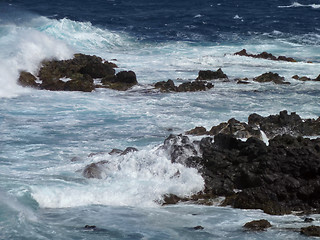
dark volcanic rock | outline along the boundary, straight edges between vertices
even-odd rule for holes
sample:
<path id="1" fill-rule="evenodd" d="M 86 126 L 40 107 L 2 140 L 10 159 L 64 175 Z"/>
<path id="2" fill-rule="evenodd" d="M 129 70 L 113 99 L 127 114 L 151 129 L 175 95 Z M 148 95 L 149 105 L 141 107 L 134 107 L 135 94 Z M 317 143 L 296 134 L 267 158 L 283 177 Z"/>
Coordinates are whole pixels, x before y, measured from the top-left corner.
<path id="1" fill-rule="evenodd" d="M 244 49 L 238 52 L 234 53 L 234 55 L 247 56 L 247 57 L 260 58 L 271 60 L 280 61 L 296 62 L 296 60 L 290 57 L 281 56 L 277 57 L 276 57 L 270 53 L 264 52 L 261 53 L 256 55 L 252 54 L 248 54 L 246 50 L 247 49 Z"/>
<path id="2" fill-rule="evenodd" d="M 185 161 L 197 165 L 205 180 L 205 192 L 218 196 L 226 196 L 225 205 L 231 205 L 237 208 L 256 209 L 261 209 L 270 214 L 285 214 L 297 209 L 301 211 L 320 208 L 320 174 L 320 139 L 313 140 L 301 138 L 292 137 L 288 135 L 280 136 L 270 141 L 270 145 L 266 146 L 263 142 L 255 138 L 249 138 L 245 143 L 229 135 L 219 134 L 215 136 L 214 141 L 210 138 L 203 138 L 200 143 L 200 150 L 202 153 L 202 157 L 191 157 Z M 238 189 L 242 191 L 234 193 L 233 189 Z"/>
<path id="3" fill-rule="evenodd" d="M 63 90 L 68 91 L 77 91 L 90 92 L 94 90 L 95 88 L 93 82 L 93 80 L 91 76 L 87 74 L 74 74 L 71 79 L 71 80 L 66 82 L 64 86 Z"/>
<path id="4" fill-rule="evenodd" d="M 297 76 L 299 75 L 295 75 L 293 76 L 292 77 L 292 78 L 300 81 L 311 81 L 313 80 L 305 76 L 301 77 Z"/>
<path id="5" fill-rule="evenodd" d="M 23 71 L 19 73 L 21 74 L 20 75 L 18 80 L 18 84 L 24 87 L 37 87 L 40 85 L 36 83 L 36 77 L 30 73 L 28 72 Z"/>
<path id="6" fill-rule="evenodd" d="M 191 135 L 203 135 L 208 134 L 207 130 L 205 129 L 207 128 L 205 128 L 201 126 L 202 127 L 197 127 L 191 130 L 186 132 L 186 134 Z"/>
<path id="7" fill-rule="evenodd" d="M 93 78 L 100 78 L 104 77 L 108 75 L 114 75 L 115 71 L 114 69 L 116 66 L 115 64 L 103 61 L 100 57 L 81 54 L 75 54 L 73 59 L 65 60 L 57 61 L 59 60 L 43 61 L 43 62 L 39 72 L 39 76 L 40 80 L 45 81 L 56 81 L 62 78 L 72 78 L 72 75 L 79 73 L 84 75 L 86 74 Z"/>
<path id="8" fill-rule="evenodd" d="M 320 118 L 316 119 L 302 119 L 297 113 L 293 112 L 289 115 L 285 109 L 276 115 L 271 115 L 267 117 L 263 117 L 257 114 L 251 114 L 248 118 L 248 124 L 252 126 L 259 126 L 260 129 L 265 132 L 268 138 L 272 138 L 277 135 L 285 134 L 289 134 L 295 136 L 315 136 L 320 135 Z"/>
<path id="9" fill-rule="evenodd" d="M 253 79 L 253 81 L 259 82 L 261 83 L 270 82 L 274 82 L 276 84 L 290 84 L 289 82 L 285 82 L 284 79 L 284 77 L 280 77 L 277 73 L 267 72 L 269 73 L 265 73 Z"/>
<path id="10" fill-rule="evenodd" d="M 132 71 L 122 71 L 113 76 L 107 76 L 102 79 L 101 82 L 105 87 L 110 88 L 116 90 L 125 91 L 137 84 L 138 84 L 136 77 L 136 74 Z"/>
<path id="11" fill-rule="evenodd" d="M 243 227 L 250 230 L 257 231 L 266 230 L 266 229 L 271 227 L 272 226 L 269 221 L 268 221 L 264 219 L 260 219 L 262 220 L 256 220 L 249 222 L 246 223 Z"/>
<path id="12" fill-rule="evenodd" d="M 186 134 L 195 135 L 216 135 L 220 133 L 229 134 L 235 137 L 240 138 L 245 138 L 254 137 L 262 139 L 261 130 L 265 133 L 268 138 L 272 138 L 277 135 L 288 134 L 295 136 L 320 136 L 320 118 L 316 119 L 303 119 L 293 111 L 290 115 L 285 110 L 276 115 L 271 115 L 267 117 L 263 117 L 255 113 L 250 115 L 248 118 L 248 123 L 242 122 L 232 118 L 227 122 L 223 122 L 216 126 L 214 126 L 208 131 L 203 127 L 198 127 L 186 132 Z"/>
<path id="13" fill-rule="evenodd" d="M 199 71 L 198 76 L 196 80 L 206 80 L 223 79 L 228 79 L 227 75 L 219 68 L 217 71 L 205 70 L 203 70 Z"/>
<path id="14" fill-rule="evenodd" d="M 214 87 L 214 85 L 205 81 L 197 81 L 187 82 L 183 83 L 178 86 L 175 86 L 174 82 L 172 80 L 168 80 L 167 82 L 164 81 L 158 82 L 155 84 L 155 88 L 160 89 L 161 92 L 190 92 L 201 91 L 205 91 Z"/>
<path id="15" fill-rule="evenodd" d="M 209 83 L 202 81 L 195 81 L 191 82 L 188 82 L 180 84 L 177 88 L 177 91 L 180 92 L 190 92 L 201 91 L 205 91 L 214 87 L 215 86 L 211 83 Z"/>
<path id="16" fill-rule="evenodd" d="M 176 92 L 177 90 L 177 88 L 172 80 L 169 79 L 166 83 L 165 81 L 158 82 L 155 84 L 155 88 L 160 89 L 161 92 Z"/>
<path id="17" fill-rule="evenodd" d="M 220 133 L 229 134 L 234 136 L 238 138 L 245 138 L 254 137 L 261 138 L 261 134 L 260 129 L 254 126 L 251 126 L 244 122 L 241 122 L 233 118 L 226 123 L 224 122 L 217 126 L 213 126 L 209 132 L 209 135 L 216 135 Z"/>
<path id="18" fill-rule="evenodd" d="M 309 236 L 320 237 L 320 227 L 318 226 L 311 225 L 313 226 L 305 227 L 301 228 L 301 234 L 303 234 L 307 236 Z"/>
<path id="19" fill-rule="evenodd" d="M 126 90 L 138 83 L 134 71 L 124 71 L 120 72 L 115 75 L 115 69 L 117 66 L 113 63 L 106 61 L 99 57 L 82 54 L 75 54 L 73 59 L 65 60 L 47 60 L 42 62 L 42 65 L 39 71 L 38 76 L 41 82 L 40 87 L 42 89 L 57 91 L 78 91 L 91 92 L 97 87 L 105 87 L 120 90 Z M 102 82 L 105 86 L 95 86 L 93 82 L 93 78 L 102 78 Z M 24 84 L 32 78 L 24 73 L 19 81 Z"/>

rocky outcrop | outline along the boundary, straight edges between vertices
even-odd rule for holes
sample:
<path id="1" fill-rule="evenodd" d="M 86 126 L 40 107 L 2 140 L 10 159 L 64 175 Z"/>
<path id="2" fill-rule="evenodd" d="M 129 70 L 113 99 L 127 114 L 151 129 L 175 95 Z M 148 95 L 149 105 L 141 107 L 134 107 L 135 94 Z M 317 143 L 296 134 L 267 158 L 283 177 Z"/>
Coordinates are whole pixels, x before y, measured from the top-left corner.
<path id="1" fill-rule="evenodd" d="M 249 222 L 246 223 L 243 227 L 249 230 L 256 231 L 262 231 L 267 229 L 268 228 L 272 227 L 272 226 L 269 221 L 265 220 L 266 219 L 262 219 L 260 220 L 256 220 Z"/>
<path id="2" fill-rule="evenodd" d="M 266 146 L 264 142 L 255 138 L 250 138 L 244 142 L 226 134 L 218 134 L 214 138 L 208 137 L 203 138 L 200 142 L 192 142 L 185 136 L 177 136 L 171 135 L 165 142 L 164 146 L 171 154 L 172 161 L 176 162 L 179 158 L 179 162 L 189 167 L 196 167 L 202 175 L 205 181 L 205 190 L 199 195 L 213 198 L 220 196 L 226 196 L 225 204 L 238 208 L 249 209 L 261 209 L 270 214 L 286 214 L 292 211 L 309 211 L 313 209 L 320 210 L 320 139 L 311 140 L 307 138 L 298 137 L 294 137 L 287 135 L 278 136 L 271 140 L 269 146 Z M 188 151 L 192 153 L 190 157 L 186 158 Z"/>
<path id="3" fill-rule="evenodd" d="M 111 88 L 117 90 L 126 90 L 137 84 L 136 74 L 132 71 L 122 71 L 116 74 L 114 68 L 118 67 L 113 63 L 106 61 L 99 57 L 82 54 L 75 54 L 73 59 L 65 60 L 46 60 L 42 62 L 38 75 L 38 78 L 41 83 L 39 84 L 35 83 L 36 77 L 27 72 L 21 72 L 18 83 L 24 86 L 38 87 L 42 89 L 54 91 L 79 91 L 90 92 L 99 87 Z M 94 83 L 94 79 L 96 79 L 101 77 L 103 85 L 97 86 Z"/>
<path id="4" fill-rule="evenodd" d="M 208 131 L 203 127 L 196 127 L 196 128 L 186 132 L 186 134 L 195 135 L 216 135 L 220 133 L 229 134 L 235 137 L 240 138 L 245 138 L 254 137 L 262 139 L 262 135 L 261 130 L 265 133 L 268 138 L 272 138 L 276 136 L 276 135 L 289 134 L 293 136 L 320 136 L 320 118 L 316 119 L 303 119 L 297 114 L 293 112 L 289 115 L 287 111 L 285 110 L 276 115 L 271 115 L 267 117 L 263 117 L 255 113 L 250 115 L 248 118 L 248 123 L 241 122 L 233 118 L 227 122 L 223 122 L 216 126 L 214 126 Z"/>
<path id="5" fill-rule="evenodd" d="M 253 81 L 262 83 L 271 82 L 275 83 L 276 84 L 290 84 L 290 82 L 286 82 L 284 81 L 284 77 L 279 76 L 279 74 L 270 72 L 266 73 L 265 73 L 257 77 L 253 78 Z"/>
<path id="6" fill-rule="evenodd" d="M 267 117 L 263 117 L 257 114 L 251 114 L 248 118 L 248 124 L 251 126 L 257 126 L 266 134 L 268 138 L 272 138 L 276 136 L 276 135 L 289 134 L 293 136 L 316 136 L 320 135 L 320 117 L 317 119 L 302 119 L 297 113 L 293 112 L 289 115 L 287 111 L 285 110 L 276 115 L 271 115 Z"/>
<path id="7" fill-rule="evenodd" d="M 234 55 L 244 56 L 248 57 L 259 58 L 271 60 L 277 61 L 281 61 L 296 62 L 296 60 L 290 57 L 282 56 L 277 57 L 271 54 L 272 53 L 263 52 L 259 54 L 249 54 L 246 49 L 244 49 L 238 52 L 234 53 Z"/>
<path id="8" fill-rule="evenodd" d="M 214 87 L 215 86 L 211 83 L 204 81 L 199 81 L 185 82 L 179 85 L 180 86 L 175 86 L 174 82 L 172 80 L 168 80 L 168 81 L 164 82 L 166 81 L 157 82 L 155 85 L 155 88 L 160 90 L 162 92 L 190 92 L 201 91 L 205 91 Z"/>
<path id="9" fill-rule="evenodd" d="M 201 70 L 199 71 L 198 76 L 196 80 L 208 80 L 221 79 L 228 80 L 228 78 L 226 74 L 220 68 L 216 71 L 206 70 Z"/>

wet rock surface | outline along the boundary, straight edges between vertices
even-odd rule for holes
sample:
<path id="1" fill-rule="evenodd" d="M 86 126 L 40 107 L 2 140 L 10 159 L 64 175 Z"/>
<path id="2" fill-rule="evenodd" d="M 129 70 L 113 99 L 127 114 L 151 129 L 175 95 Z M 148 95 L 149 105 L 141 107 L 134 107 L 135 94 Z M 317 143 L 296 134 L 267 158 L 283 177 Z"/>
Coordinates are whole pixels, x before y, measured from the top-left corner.
<path id="1" fill-rule="evenodd" d="M 261 131 L 269 138 L 272 138 L 278 135 L 287 134 L 294 136 L 320 136 L 320 118 L 316 119 L 302 119 L 299 115 L 294 112 L 289 114 L 285 109 L 278 114 L 265 117 L 255 113 L 250 115 L 248 118 L 248 123 L 242 122 L 232 118 L 227 122 L 223 122 L 216 126 L 213 126 L 209 131 L 203 127 L 197 127 L 191 130 L 186 132 L 186 134 L 195 135 L 216 135 L 220 133 L 229 134 L 235 137 L 240 138 L 244 138 L 255 137 L 260 139 L 264 139 L 263 138 Z"/>
<path id="2" fill-rule="evenodd" d="M 320 138 L 316 139 L 311 139 L 300 137 L 296 137 L 286 134 L 277 136 L 270 140 L 268 146 L 262 141 L 253 137 L 248 138 L 246 141 L 242 141 L 229 134 L 225 134 L 219 133 L 213 137 L 205 137 L 198 141 L 193 142 L 186 136 L 181 135 L 177 136 L 173 135 L 166 139 L 164 145 L 170 151 L 172 162 L 179 162 L 189 167 L 197 168 L 202 175 L 205 181 L 205 190 L 199 194 L 199 198 L 206 196 L 208 198 L 214 198 L 218 196 L 225 196 L 224 205 L 230 205 L 237 208 L 250 209 L 260 209 L 269 214 L 287 214 L 293 211 L 301 211 L 306 212 L 316 209 L 320 210 Z M 198 197 L 193 196 L 193 201 Z M 186 156 L 191 153 L 190 157 Z"/>
<path id="3" fill-rule="evenodd" d="M 271 54 L 272 53 L 263 52 L 259 54 L 253 54 L 247 53 L 247 51 L 248 50 L 244 49 L 240 51 L 233 54 L 236 55 L 250 57 L 255 58 L 259 58 L 271 60 L 277 61 L 281 61 L 296 62 L 296 60 L 290 57 L 282 56 L 277 57 Z"/>
<path id="4" fill-rule="evenodd" d="M 36 77 L 29 72 L 23 71 L 19 73 L 21 74 L 20 75 L 18 80 L 18 84 L 24 87 L 32 87 L 36 88 L 39 87 L 39 84 L 36 83 Z"/>
<path id="5" fill-rule="evenodd" d="M 271 227 L 272 226 L 269 221 L 265 220 L 266 219 L 262 219 L 260 220 L 256 220 L 249 222 L 246 223 L 243 227 L 249 230 L 256 231 L 261 231 L 266 230 L 266 229 Z"/>
<path id="6" fill-rule="evenodd" d="M 267 72 L 269 73 L 265 73 L 257 77 L 253 78 L 253 81 L 262 83 L 271 82 L 275 83 L 276 84 L 290 84 L 290 82 L 286 82 L 284 81 L 284 77 L 279 76 L 279 74 L 271 72 Z"/>
<path id="7" fill-rule="evenodd" d="M 109 88 L 117 90 L 127 90 L 138 83 L 134 71 L 121 71 L 115 75 L 115 68 L 118 66 L 113 63 L 106 61 L 99 57 L 82 54 L 75 54 L 73 58 L 68 60 L 47 60 L 43 61 L 37 76 L 41 83 L 39 84 L 35 83 L 36 77 L 31 74 L 32 73 L 21 72 L 18 81 L 19 84 L 23 86 L 39 87 L 41 89 L 55 91 L 77 91 L 90 92 L 99 87 Z M 94 83 L 94 79 L 96 79 L 101 77 L 103 85 L 96 86 Z"/>
<path id="8" fill-rule="evenodd" d="M 198 74 L 198 76 L 196 80 L 208 80 L 223 79 L 228 80 L 228 79 L 227 75 L 223 72 L 221 68 L 220 67 L 217 71 L 207 70 L 200 70 Z"/>
<path id="9" fill-rule="evenodd" d="M 167 80 L 169 81 L 164 81 L 158 82 L 154 85 L 156 89 L 158 89 L 162 92 L 188 92 L 205 91 L 210 89 L 214 87 L 214 86 L 212 83 L 204 81 L 199 81 L 185 82 L 179 85 L 180 86 L 175 86 L 174 82 L 171 80 Z"/>

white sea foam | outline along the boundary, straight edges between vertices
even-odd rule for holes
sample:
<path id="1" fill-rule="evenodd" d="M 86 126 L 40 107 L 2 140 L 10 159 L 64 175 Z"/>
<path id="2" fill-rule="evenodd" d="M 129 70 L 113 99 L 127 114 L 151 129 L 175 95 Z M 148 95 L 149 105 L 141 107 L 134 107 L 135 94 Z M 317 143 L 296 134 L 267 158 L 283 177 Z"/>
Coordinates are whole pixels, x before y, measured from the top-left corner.
<path id="1" fill-rule="evenodd" d="M 0 83 L 1 87 L 0 92 L 0 97 L 14 97 L 28 90 L 17 85 L 17 80 L 19 75 L 19 71 L 24 70 L 34 73 L 36 73 L 37 70 L 41 61 L 46 58 L 54 58 L 61 59 L 70 58 L 73 52 L 66 44 L 45 34 L 33 29 L 26 27 L 13 25 L 6 25 L 6 34 L 0 37 L 0 46 L 1 50 L 0 55 Z"/>
<path id="2" fill-rule="evenodd" d="M 40 31 L 56 38 L 62 40 L 66 42 L 70 45 L 74 47 L 79 51 L 84 52 L 89 52 L 93 49 L 98 49 L 111 50 L 115 49 L 123 51 L 125 49 L 130 46 L 132 47 L 133 43 L 129 41 L 128 37 L 124 34 L 120 35 L 107 29 L 99 28 L 94 26 L 89 22 L 83 22 L 75 21 L 65 18 L 58 20 L 52 19 L 48 19 L 44 17 L 40 17 L 34 20 L 31 24 L 35 27 Z"/>
<path id="3" fill-rule="evenodd" d="M 153 150 L 143 150 L 122 156 L 98 155 L 88 160 L 96 162 L 103 160 L 109 161 L 105 166 L 103 179 L 89 179 L 86 184 L 65 183 L 62 185 L 57 183 L 52 186 L 43 185 L 31 187 L 32 196 L 39 204 L 43 208 L 61 208 L 83 206 L 97 204 L 101 205 L 124 206 L 157 206 L 157 202 L 161 201 L 163 194 L 175 194 L 179 196 L 185 196 L 190 195 L 202 190 L 204 182 L 197 170 L 192 168 L 187 168 L 180 164 L 172 163 L 161 150 L 151 149 Z M 82 167 L 89 163 L 87 161 Z"/>
<path id="4" fill-rule="evenodd" d="M 320 8 L 320 4 L 302 4 L 298 2 L 295 2 L 290 5 L 284 6 L 277 6 L 280 8 L 288 8 L 303 7 L 310 7 L 315 9 Z"/>

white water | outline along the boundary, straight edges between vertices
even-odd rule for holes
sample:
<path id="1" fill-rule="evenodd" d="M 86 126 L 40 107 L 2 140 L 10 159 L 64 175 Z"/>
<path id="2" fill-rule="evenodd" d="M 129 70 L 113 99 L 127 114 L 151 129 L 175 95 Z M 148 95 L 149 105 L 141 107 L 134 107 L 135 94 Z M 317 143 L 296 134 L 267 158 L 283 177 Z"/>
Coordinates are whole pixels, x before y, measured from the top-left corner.
<path id="1" fill-rule="evenodd" d="M 107 163 L 101 168 L 103 172 L 103 180 L 92 179 L 83 184 L 67 184 L 55 183 L 51 186 L 46 185 L 35 186 L 31 188 L 32 192 L 32 197 L 39 203 L 40 207 L 49 208 L 60 208 L 93 205 L 125 206 L 154 207 L 161 203 L 163 195 L 168 194 L 174 194 L 183 197 L 202 191 L 204 183 L 202 177 L 198 174 L 196 169 L 191 168 L 187 168 L 180 164 L 172 164 L 163 151 L 154 149 L 152 150 L 143 150 L 122 156 L 117 156 L 106 154 L 100 154 L 90 158 L 82 163 L 75 163 L 74 166 L 68 164 L 67 169 L 78 170 L 82 171 L 86 165 L 92 162 L 107 161 Z M 57 174 L 66 167 L 60 166 L 56 168 L 45 169 L 45 173 L 52 174 L 57 171 Z"/>

